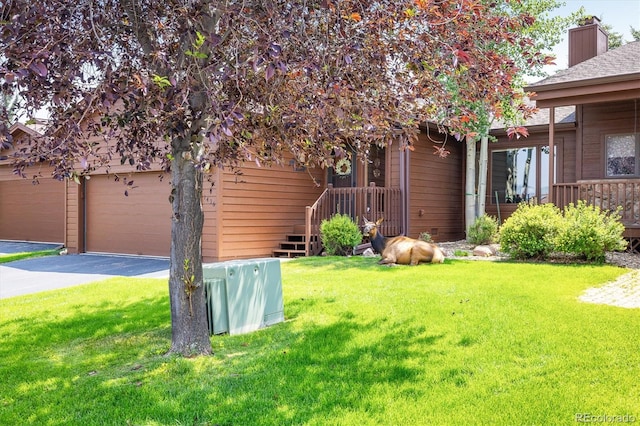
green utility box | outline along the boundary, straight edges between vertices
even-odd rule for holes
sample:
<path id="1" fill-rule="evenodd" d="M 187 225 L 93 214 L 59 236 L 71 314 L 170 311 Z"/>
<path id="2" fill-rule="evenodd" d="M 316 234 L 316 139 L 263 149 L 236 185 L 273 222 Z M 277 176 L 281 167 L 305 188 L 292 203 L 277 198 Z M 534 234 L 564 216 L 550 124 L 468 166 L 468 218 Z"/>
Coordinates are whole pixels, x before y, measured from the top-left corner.
<path id="1" fill-rule="evenodd" d="M 220 334 L 228 332 L 230 335 L 247 333 L 274 324 L 284 321 L 284 315 L 280 263 L 279 259 L 269 258 L 262 259 L 237 260 L 203 265 L 203 276 L 210 334 Z"/>

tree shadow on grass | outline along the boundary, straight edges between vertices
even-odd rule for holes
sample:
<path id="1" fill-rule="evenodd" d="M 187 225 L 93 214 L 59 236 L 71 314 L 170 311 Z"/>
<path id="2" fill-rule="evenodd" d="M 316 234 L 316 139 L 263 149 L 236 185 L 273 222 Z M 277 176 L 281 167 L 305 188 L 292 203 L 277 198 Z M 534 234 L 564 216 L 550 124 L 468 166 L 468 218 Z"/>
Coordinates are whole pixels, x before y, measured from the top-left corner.
<path id="1" fill-rule="evenodd" d="M 273 353 L 260 361 L 262 368 L 249 368 L 249 374 L 229 380 L 240 381 L 247 396 L 255 394 L 255 390 L 265 383 L 272 382 L 278 385 L 262 392 L 262 401 L 256 401 L 252 398 L 236 399 L 227 399 L 220 409 L 221 413 L 232 412 L 239 413 L 269 407 L 269 412 L 264 414 L 271 424 L 302 423 L 310 421 L 323 423 L 338 418 L 340 412 L 365 412 L 383 417 L 385 407 L 377 404 L 369 396 L 376 389 L 392 389 L 421 393 L 411 386 L 423 370 L 415 365 L 429 362 L 422 352 L 411 349 L 414 345 L 433 346 L 442 336 L 430 335 L 424 330 L 408 330 L 398 333 L 389 333 L 376 340 L 363 342 L 363 337 L 378 326 L 374 323 L 363 325 L 351 320 L 343 320 L 331 325 L 312 327 L 297 337 L 287 349 Z"/>
<path id="2" fill-rule="evenodd" d="M 112 302 L 108 300 L 76 305 L 66 304 L 62 296 L 52 292 L 42 297 L 59 299 L 60 303 L 55 304 L 57 311 L 29 307 L 30 317 L 21 316 L 1 322 L 0 329 L 2 340 L 0 347 L 0 374 L 2 385 L 0 392 L 0 424 L 67 424 L 81 421 L 83 417 L 71 407 L 92 404 L 97 401 L 84 401 L 78 397 L 84 393 L 92 395 L 99 381 L 108 379 L 102 373 L 110 370 L 124 368 L 137 360 L 147 358 L 151 355 L 165 352 L 170 345 L 169 312 L 168 296 L 158 296 L 138 299 L 132 303 Z M 35 295 L 30 295 L 13 303 L 37 304 L 39 298 Z M 73 293 L 73 289 L 67 289 L 66 293 Z"/>
<path id="3" fill-rule="evenodd" d="M 419 396 L 424 391 L 412 385 L 432 355 L 442 356 L 438 342 L 444 336 L 431 333 L 424 327 L 395 328 L 382 319 L 363 324 L 351 313 L 347 312 L 330 324 L 307 323 L 302 329 L 292 321 L 246 335 L 212 337 L 215 356 L 190 359 L 163 356 L 170 342 L 168 297 L 156 296 L 125 304 L 104 301 L 90 306 L 77 306 L 61 317 L 42 311 L 37 319 L 22 318 L 11 320 L 1 327 L 4 342 L 0 348 L 0 376 L 4 376 L 0 400 L 4 413 L 0 415 L 0 423 L 8 424 L 21 419 L 25 423 L 142 424 L 152 422 L 167 424 L 282 424 L 327 421 L 345 411 L 365 412 L 382 417 L 385 409 L 367 396 L 381 388 L 410 396 Z"/>
<path id="4" fill-rule="evenodd" d="M 5 359 L 17 349 L 37 349 L 42 341 L 52 345 L 63 344 L 80 339 L 88 339 L 120 333 L 131 333 L 148 331 L 150 327 L 166 323 L 169 319 L 169 302 L 168 297 L 161 296 L 140 300 L 134 303 L 123 304 L 104 301 L 98 304 L 69 306 L 65 308 L 73 310 L 73 314 L 66 312 L 61 316 L 60 312 L 55 312 L 44 310 L 38 313 L 36 317 L 27 318 L 23 317 L 13 319 L 5 322 L 6 327 L 13 329 L 11 334 L 0 348 L 0 359 Z"/>
<path id="5" fill-rule="evenodd" d="M 221 368 L 198 372 L 195 363 L 183 364 L 179 372 L 183 380 L 197 384 L 199 374 L 212 374 L 203 386 L 192 385 L 167 399 L 157 394 L 155 401 L 145 401 L 155 405 L 155 411 L 163 414 L 152 418 L 156 422 L 228 425 L 244 424 L 260 425 L 316 423 L 321 424 L 334 422 L 345 413 L 365 413 L 375 418 L 384 419 L 386 406 L 370 396 L 380 391 L 390 393 L 393 397 L 420 398 L 425 390 L 414 385 L 423 371 L 425 364 L 433 363 L 432 355 L 443 356 L 438 343 L 445 336 L 432 334 L 424 328 L 413 328 L 384 334 L 379 338 L 367 341 L 365 337 L 381 324 L 374 322 L 364 325 L 354 320 L 345 318 L 328 325 L 307 325 L 304 331 L 294 331 L 291 323 L 278 325 L 250 336 L 221 337 L 231 350 L 216 356 L 223 357 Z M 134 424 L 146 420 L 142 412 L 131 418 Z"/>

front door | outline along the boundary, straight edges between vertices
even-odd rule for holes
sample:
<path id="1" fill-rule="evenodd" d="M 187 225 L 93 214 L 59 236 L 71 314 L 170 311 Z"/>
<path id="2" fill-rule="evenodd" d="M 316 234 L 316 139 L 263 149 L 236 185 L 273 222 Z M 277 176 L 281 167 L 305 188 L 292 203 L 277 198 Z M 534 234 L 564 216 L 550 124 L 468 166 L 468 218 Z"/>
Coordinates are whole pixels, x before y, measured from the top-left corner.
<path id="1" fill-rule="evenodd" d="M 335 188 L 354 187 L 356 186 L 356 175 L 355 154 L 352 153 L 350 158 L 345 157 L 337 161 L 335 167 L 329 170 L 330 175 L 329 180 Z"/>
<path id="2" fill-rule="evenodd" d="M 354 150 L 351 153 L 351 158 L 343 158 L 337 161 L 334 168 L 329 169 L 328 182 L 332 184 L 334 188 L 339 188 L 363 186 L 369 186 L 373 183 L 377 187 L 386 187 L 386 168 L 386 151 L 384 147 L 379 147 L 376 145 L 372 145 L 367 153 L 367 160 L 365 164 L 356 159 L 357 156 Z M 361 176 L 357 176 L 360 172 Z"/>

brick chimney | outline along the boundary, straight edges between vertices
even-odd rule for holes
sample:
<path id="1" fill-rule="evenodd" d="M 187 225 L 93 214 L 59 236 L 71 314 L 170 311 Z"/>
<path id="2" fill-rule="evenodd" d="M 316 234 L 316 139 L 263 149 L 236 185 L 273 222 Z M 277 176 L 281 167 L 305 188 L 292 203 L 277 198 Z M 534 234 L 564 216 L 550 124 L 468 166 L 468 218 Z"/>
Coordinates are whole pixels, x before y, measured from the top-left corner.
<path id="1" fill-rule="evenodd" d="M 569 51 L 568 66 L 571 67 L 575 65 L 598 55 L 604 53 L 608 50 L 608 35 L 600 25 L 600 21 L 596 16 L 591 16 L 580 22 L 578 27 L 569 30 Z"/>

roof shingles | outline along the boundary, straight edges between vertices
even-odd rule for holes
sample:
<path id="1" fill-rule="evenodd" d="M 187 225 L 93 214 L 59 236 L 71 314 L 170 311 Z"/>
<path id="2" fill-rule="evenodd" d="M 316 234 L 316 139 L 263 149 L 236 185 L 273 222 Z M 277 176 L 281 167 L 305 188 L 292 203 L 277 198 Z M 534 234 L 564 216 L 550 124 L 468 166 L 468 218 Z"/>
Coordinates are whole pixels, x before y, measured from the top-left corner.
<path id="1" fill-rule="evenodd" d="M 632 74 L 640 73 L 640 41 L 634 41 L 626 44 L 618 48 L 611 50 L 568 68 L 529 86 L 528 89 L 535 90 L 541 87 L 559 84 L 564 84 L 576 82 L 584 82 L 587 80 L 594 80 Z"/>

